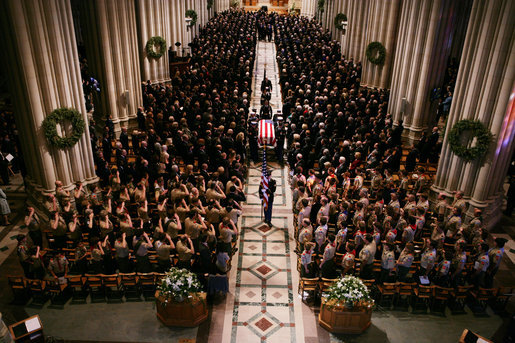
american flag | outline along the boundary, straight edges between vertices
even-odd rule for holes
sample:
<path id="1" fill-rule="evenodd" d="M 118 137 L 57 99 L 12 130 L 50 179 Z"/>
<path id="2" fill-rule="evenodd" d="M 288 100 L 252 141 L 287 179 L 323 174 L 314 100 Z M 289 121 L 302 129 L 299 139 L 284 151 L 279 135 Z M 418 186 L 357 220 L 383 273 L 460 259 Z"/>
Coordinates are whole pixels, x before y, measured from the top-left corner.
<path id="1" fill-rule="evenodd" d="M 274 125 L 272 120 L 264 120 L 264 119 L 259 121 L 258 143 L 262 145 L 268 145 L 275 146 L 276 141 Z"/>
<path id="2" fill-rule="evenodd" d="M 264 148 L 263 151 L 263 156 L 262 171 L 261 182 L 260 184 L 262 188 L 261 189 L 263 197 L 262 196 L 262 201 L 264 208 L 265 212 L 267 210 L 268 204 L 268 192 L 267 194 L 269 177 L 268 172 L 266 158 L 266 148 Z"/>

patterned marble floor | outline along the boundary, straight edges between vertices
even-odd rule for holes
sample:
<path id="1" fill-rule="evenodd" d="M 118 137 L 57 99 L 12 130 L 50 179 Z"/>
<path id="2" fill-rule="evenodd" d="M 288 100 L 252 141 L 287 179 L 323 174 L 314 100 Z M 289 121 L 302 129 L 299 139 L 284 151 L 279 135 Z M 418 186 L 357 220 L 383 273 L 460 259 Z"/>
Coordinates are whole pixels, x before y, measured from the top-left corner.
<path id="1" fill-rule="evenodd" d="M 233 268 L 229 287 L 234 290 L 234 297 L 227 310 L 224 325 L 223 342 L 304 342 L 303 326 L 299 324 L 301 319 L 300 302 L 295 290 L 298 282 L 296 270 L 296 256 L 293 252 L 294 246 L 288 227 L 292 220 L 291 209 L 291 195 L 287 180 L 287 171 L 273 162 L 269 164 L 272 170 L 271 175 L 277 182 L 271 229 L 263 223 L 261 213 L 261 204 L 257 194 L 261 172 L 260 165 L 251 167 L 246 188 L 247 200 L 240 223 L 241 230 L 238 255 L 233 257 Z"/>
<path id="2" fill-rule="evenodd" d="M 223 324 L 223 333 L 214 337 L 210 334 L 210 341 L 216 340 L 229 343 L 244 342 L 304 342 L 303 326 L 298 324 L 302 321 L 300 300 L 296 295 L 298 276 L 296 272 L 296 256 L 293 252 L 294 246 L 293 234 L 288 228 L 292 220 L 291 205 L 291 192 L 287 182 L 288 176 L 287 171 L 274 162 L 268 162 L 272 177 L 277 181 L 277 188 L 273 208 L 272 229 L 263 223 L 261 203 L 258 194 L 261 172 L 260 164 L 251 165 L 246 186 L 247 201 L 243 207 L 243 213 L 239 223 L 240 230 L 239 251 L 233 258 L 233 266 L 230 277 L 231 294 L 226 301 Z M 282 107 L 277 65 L 275 61 L 275 43 L 258 42 L 253 83 L 252 108 L 258 111 L 260 107 L 260 86 L 265 74 L 272 82 L 272 95 L 271 104 L 275 112 Z M 212 321 L 211 329 L 217 327 Z M 213 319 L 218 310 L 214 309 Z M 268 155 L 273 155 L 272 149 Z"/>
<path id="3" fill-rule="evenodd" d="M 277 110 L 282 110 L 282 105 L 279 81 L 279 72 L 276 60 L 276 50 L 275 43 L 271 42 L 258 41 L 256 48 L 256 57 L 253 75 L 252 89 L 253 91 L 251 101 L 251 109 L 256 109 L 259 113 L 260 105 L 261 90 L 260 92 L 261 83 L 266 73 L 267 78 L 272 81 L 272 97 L 270 103 L 275 114 Z"/>

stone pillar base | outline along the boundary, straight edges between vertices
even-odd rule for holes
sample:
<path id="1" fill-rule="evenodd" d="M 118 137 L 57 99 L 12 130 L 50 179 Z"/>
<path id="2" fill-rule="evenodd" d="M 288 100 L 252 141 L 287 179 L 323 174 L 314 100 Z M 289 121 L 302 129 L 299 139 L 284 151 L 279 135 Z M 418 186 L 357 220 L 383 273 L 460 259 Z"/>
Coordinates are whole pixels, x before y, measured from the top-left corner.
<path id="1" fill-rule="evenodd" d="M 412 145 L 417 143 L 420 139 L 422 137 L 422 133 L 429 129 L 426 127 L 405 127 L 405 128 L 402 135 L 402 142 L 408 145 Z"/>

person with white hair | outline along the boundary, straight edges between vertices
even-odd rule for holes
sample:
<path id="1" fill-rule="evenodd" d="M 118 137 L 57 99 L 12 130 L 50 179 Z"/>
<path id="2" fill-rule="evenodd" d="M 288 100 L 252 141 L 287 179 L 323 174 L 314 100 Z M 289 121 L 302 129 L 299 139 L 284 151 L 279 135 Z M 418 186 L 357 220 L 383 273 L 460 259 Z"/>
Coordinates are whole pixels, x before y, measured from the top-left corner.
<path id="1" fill-rule="evenodd" d="M 339 180 L 342 180 L 342 176 L 343 174 L 346 170 L 346 159 L 344 156 L 340 156 L 338 159 L 338 163 L 339 163 L 336 169 L 335 173 Z"/>

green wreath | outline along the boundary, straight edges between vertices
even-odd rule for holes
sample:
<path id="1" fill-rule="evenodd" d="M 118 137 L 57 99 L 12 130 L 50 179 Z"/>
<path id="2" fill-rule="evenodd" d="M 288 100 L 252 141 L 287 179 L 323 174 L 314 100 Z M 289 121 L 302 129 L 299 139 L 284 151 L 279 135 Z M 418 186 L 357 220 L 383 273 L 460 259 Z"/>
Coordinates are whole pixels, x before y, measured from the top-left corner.
<path id="1" fill-rule="evenodd" d="M 488 150 L 493 137 L 490 131 L 480 121 L 466 120 L 461 120 L 454 125 L 448 134 L 448 142 L 453 153 L 467 161 L 472 161 L 481 158 Z M 476 145 L 473 147 L 462 146 L 461 137 L 464 131 L 471 131 L 473 137 L 477 137 Z"/>
<path id="2" fill-rule="evenodd" d="M 379 42 L 375 41 L 369 44 L 366 49 L 366 55 L 368 60 L 372 63 L 378 65 L 383 65 L 385 61 L 386 55 L 386 51 L 385 47 Z"/>
<path id="3" fill-rule="evenodd" d="M 318 9 L 320 12 L 324 12 L 325 2 L 325 0 L 318 0 Z"/>
<path id="4" fill-rule="evenodd" d="M 160 36 L 155 36 L 150 38 L 147 42 L 145 49 L 148 57 L 154 58 L 157 59 L 161 57 L 166 51 L 166 43 L 165 39 Z M 155 48 L 156 44 L 159 48 L 159 52 L 156 52 Z"/>
<path id="5" fill-rule="evenodd" d="M 344 29 L 343 28 L 343 22 L 347 22 L 347 17 L 346 15 L 342 13 L 338 13 L 335 17 L 334 22 L 336 28 L 340 30 Z"/>
<path id="6" fill-rule="evenodd" d="M 68 108 L 59 108 L 50 113 L 43 121 L 42 126 L 45 136 L 50 144 L 60 149 L 68 148 L 74 146 L 79 141 L 83 134 L 85 129 L 85 123 L 80 113 L 76 109 Z M 69 121 L 72 126 L 72 134 L 68 137 L 60 137 L 57 132 L 57 125 L 59 122 L 62 126 L 63 121 Z"/>
<path id="7" fill-rule="evenodd" d="M 214 3 L 214 0 L 207 0 L 207 10 L 209 10 L 213 7 Z"/>
<path id="8" fill-rule="evenodd" d="M 197 21 L 197 14 L 194 10 L 190 9 L 188 9 L 185 14 L 186 17 L 191 18 L 191 21 L 189 25 L 187 26 L 191 27 L 195 26 L 195 25 Z"/>

